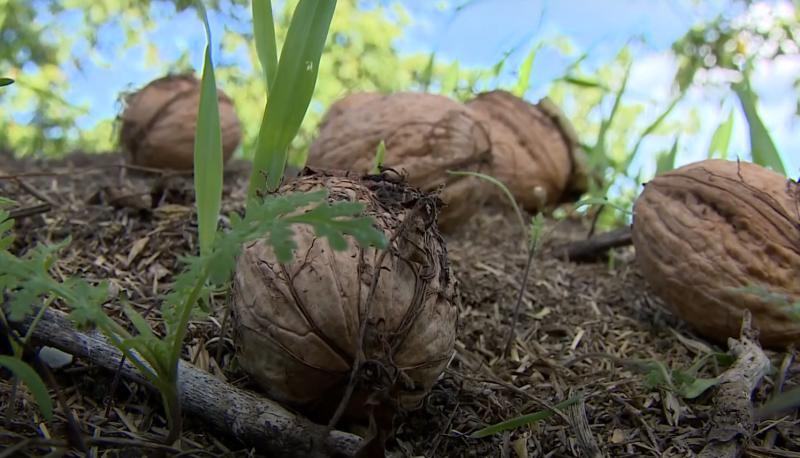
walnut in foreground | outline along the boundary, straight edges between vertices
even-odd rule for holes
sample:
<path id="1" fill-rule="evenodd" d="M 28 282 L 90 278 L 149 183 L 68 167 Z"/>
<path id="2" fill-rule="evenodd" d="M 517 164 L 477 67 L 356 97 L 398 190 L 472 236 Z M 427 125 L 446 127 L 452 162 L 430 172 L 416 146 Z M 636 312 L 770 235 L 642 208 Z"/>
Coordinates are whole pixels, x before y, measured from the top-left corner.
<path id="1" fill-rule="evenodd" d="M 194 143 L 201 91 L 201 81 L 191 74 L 170 75 L 154 80 L 138 91 L 126 97 L 124 110 L 120 116 L 121 122 L 119 141 L 128 164 L 157 169 L 188 170 L 193 169 L 194 153 Z M 231 100 L 222 90 L 217 89 L 224 164 L 231 158 L 241 139 L 241 124 Z"/>
<path id="2" fill-rule="evenodd" d="M 760 330 L 762 346 L 779 348 L 800 343 L 800 325 L 776 305 L 753 294 L 733 294 L 729 290 L 753 285 L 766 288 L 770 293 L 782 295 L 793 303 L 800 300 L 800 185 L 784 176 L 752 163 L 715 159 L 697 162 L 660 175 L 648 182 L 634 206 L 632 234 L 637 260 L 643 275 L 653 291 L 662 298 L 666 306 L 692 327 L 713 341 L 724 343 L 729 337 L 738 338 L 744 309 L 749 309 L 753 317 L 753 327 Z"/>
<path id="3" fill-rule="evenodd" d="M 242 368 L 277 401 L 297 409 L 316 421 L 327 421 L 338 406 L 349 380 L 355 351 L 363 352 L 361 358 L 380 362 L 387 370 L 393 367 L 388 358 L 418 387 L 400 394 L 400 404 L 407 410 L 417 408 L 453 356 L 458 316 L 456 283 L 450 270 L 445 244 L 439 235 L 434 220 L 436 199 L 421 194 L 404 183 L 349 173 L 319 172 L 306 168 L 297 179 L 278 188 L 280 193 L 308 192 L 326 188 L 329 192 L 329 201 L 359 201 L 366 204 L 364 215 L 371 216 L 390 241 L 404 220 L 411 220 L 407 230 L 397 237 L 383 261 L 369 316 L 374 326 L 368 326 L 363 348 L 358 348 L 360 326 L 381 251 L 373 247 L 361 248 L 348 235 L 349 251 L 331 251 L 326 239 L 316 237 L 312 228 L 305 225 L 294 225 L 296 245 L 294 261 L 288 264 L 277 263 L 272 248 L 262 240 L 245 246 L 237 264 L 233 286 L 232 319 L 238 358 Z M 374 364 L 368 363 L 345 414 L 346 419 L 365 419 L 363 406 L 370 387 L 380 373 Z M 410 207 L 419 198 L 426 202 L 412 216 Z"/>

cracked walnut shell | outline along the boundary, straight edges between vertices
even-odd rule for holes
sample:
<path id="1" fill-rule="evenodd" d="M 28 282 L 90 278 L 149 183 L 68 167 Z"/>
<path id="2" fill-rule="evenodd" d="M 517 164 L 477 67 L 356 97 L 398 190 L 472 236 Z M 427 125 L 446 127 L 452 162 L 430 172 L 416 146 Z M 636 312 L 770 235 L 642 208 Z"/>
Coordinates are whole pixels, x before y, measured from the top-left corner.
<path id="1" fill-rule="evenodd" d="M 297 179 L 280 187 L 278 193 L 307 192 L 328 189 L 328 201 L 355 201 L 367 204 L 363 215 L 374 217 L 376 227 L 384 231 L 391 244 L 390 251 L 360 247 L 348 234 L 349 250 L 335 251 L 307 225 L 294 225 L 296 246 L 293 262 L 283 264 L 277 261 L 272 248 L 262 239 L 245 246 L 238 260 L 233 283 L 232 318 L 237 356 L 242 368 L 277 402 L 296 408 L 314 420 L 327 421 L 338 406 L 350 378 L 356 350 L 361 352 L 359 380 L 364 382 L 376 367 L 401 370 L 405 379 L 417 383 L 416 390 L 401 391 L 398 402 L 407 410 L 416 409 L 453 357 L 458 320 L 457 285 L 450 269 L 445 245 L 436 228 L 434 207 L 437 198 L 423 195 L 401 181 L 340 171 L 320 171 L 305 168 Z M 365 419 L 364 403 L 370 393 L 370 388 L 360 382 L 353 393 L 343 419 Z M 379 273 L 370 306 L 369 321 L 363 345 L 359 350 L 359 335 L 374 276 Z M 392 238 L 406 219 L 410 223 L 392 243 Z M 416 201 L 423 203 L 413 215 L 411 208 Z M 384 253 L 381 269 L 375 269 Z"/>
<path id="2" fill-rule="evenodd" d="M 729 337 L 739 338 L 744 309 L 750 309 L 753 319 L 753 327 L 759 329 L 762 346 L 779 348 L 800 343 L 800 325 L 787 313 L 769 300 L 750 293 L 734 293 L 729 290 L 752 286 L 765 288 L 769 293 L 782 295 L 793 304 L 800 300 L 800 184 L 781 174 L 752 163 L 714 159 L 697 162 L 662 174 L 649 181 L 634 205 L 632 236 L 638 264 L 646 281 L 667 307 L 690 326 L 711 340 L 724 344 Z"/>

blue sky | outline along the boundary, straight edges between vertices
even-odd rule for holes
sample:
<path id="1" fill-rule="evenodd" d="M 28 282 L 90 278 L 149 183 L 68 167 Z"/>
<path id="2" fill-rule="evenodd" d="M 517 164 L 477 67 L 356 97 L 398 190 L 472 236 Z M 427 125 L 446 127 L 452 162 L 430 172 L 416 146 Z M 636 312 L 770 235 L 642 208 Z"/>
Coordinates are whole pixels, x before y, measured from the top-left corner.
<path id="1" fill-rule="evenodd" d="M 639 54 L 631 80 L 630 97 L 662 98 L 664 104 L 650 108 L 654 117 L 668 104 L 667 91 L 676 67 L 663 52 L 691 26 L 731 7 L 723 0 L 705 0 L 700 8 L 690 7 L 688 0 L 485 0 L 476 2 L 454 17 L 451 9 L 464 1 L 409 0 L 400 2 L 415 20 L 398 45 L 401 51 L 436 50 L 439 56 L 449 59 L 458 58 L 461 65 L 483 67 L 492 65 L 499 60 L 507 49 L 521 40 L 534 40 L 556 34 L 568 35 L 580 52 L 592 48 L 587 64 L 599 64 L 613 57 L 631 34 L 643 34 L 651 50 Z M 112 24 L 98 31 L 100 38 L 107 45 L 97 50 L 110 64 L 108 68 L 99 67 L 86 60 L 82 73 L 72 73 L 71 78 L 74 89 L 66 98 L 75 103 L 88 102 L 92 113 L 81 122 L 90 126 L 99 118 L 114 116 L 114 99 L 127 85 L 140 86 L 160 75 L 158 70 L 144 68 L 144 48 L 138 47 L 122 57 L 111 50 L 111 45 L 123 40 L 117 27 Z M 790 83 L 800 74 L 800 62 L 791 61 L 760 69 L 753 84 L 761 99 L 760 109 L 779 149 L 784 154 L 789 176 L 800 177 L 800 155 L 786 152 L 800 149 L 799 132 L 791 121 L 796 99 Z M 731 154 L 744 154 L 748 149 L 746 125 L 737 105 L 730 100 L 720 109 L 721 99 L 715 95 L 697 91 L 679 106 L 678 115 L 686 113 L 691 106 L 700 107 L 703 123 L 703 130 L 679 156 L 679 162 L 684 163 L 703 158 L 713 131 L 731 106 L 736 106 L 737 116 Z M 187 12 L 170 21 L 163 23 L 147 37 L 162 49 L 162 59 L 171 59 L 185 47 L 190 49 L 193 66 L 201 72 L 205 40 L 202 24 L 193 12 Z M 533 88 L 529 96 L 533 101 L 544 94 L 544 84 L 561 74 L 568 61 L 554 50 L 543 50 L 537 58 L 531 82 Z M 653 169 L 652 153 L 670 148 L 671 141 L 645 143 L 642 155 L 644 168 Z M 79 18 L 78 12 L 54 18 L 43 16 L 43 21 L 58 20 L 62 27 Z M 219 17 L 210 17 L 213 39 L 218 40 L 223 24 Z M 86 55 L 88 50 L 84 45 L 72 49 L 75 56 Z M 512 68 L 523 56 L 524 50 L 510 61 Z M 547 10 L 541 29 L 537 29 L 544 6 Z M 443 11 L 438 8 L 441 3 L 450 4 Z"/>

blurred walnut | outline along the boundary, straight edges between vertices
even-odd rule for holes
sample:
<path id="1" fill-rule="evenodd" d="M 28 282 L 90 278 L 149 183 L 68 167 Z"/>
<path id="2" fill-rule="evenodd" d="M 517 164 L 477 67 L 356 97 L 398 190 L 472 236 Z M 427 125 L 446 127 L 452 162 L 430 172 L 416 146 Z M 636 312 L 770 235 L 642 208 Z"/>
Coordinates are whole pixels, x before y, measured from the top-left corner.
<path id="1" fill-rule="evenodd" d="M 442 231 L 449 231 L 468 220 L 482 202 L 490 185 L 477 177 L 449 175 L 447 171 L 487 172 L 491 158 L 488 123 L 482 120 L 470 109 L 447 97 L 427 93 L 399 92 L 375 97 L 361 94 L 360 100 L 342 99 L 339 105 L 334 104 L 326 115 L 318 135 L 309 148 L 307 162 L 309 166 L 351 170 L 360 173 L 367 173 L 372 169 L 380 142 L 385 141 L 386 151 L 383 165 L 406 175 L 410 184 L 426 192 L 433 191 L 442 183 L 445 187 L 440 197 L 447 205 L 440 214 L 439 227 Z"/>
<path id="2" fill-rule="evenodd" d="M 242 367 L 277 401 L 298 409 L 313 419 L 326 422 L 338 406 L 349 380 L 356 351 L 362 351 L 359 381 L 345 414 L 346 419 L 364 420 L 366 413 L 363 408 L 372 385 L 384 383 L 381 366 L 391 375 L 397 369 L 418 386 L 408 385 L 400 391 L 400 405 L 406 409 L 416 409 L 453 356 L 458 318 L 457 286 L 450 270 L 445 244 L 438 233 L 434 219 L 437 199 L 422 196 L 404 183 L 373 177 L 363 178 L 353 173 L 316 172 L 306 168 L 297 179 L 279 187 L 280 194 L 328 189 L 330 201 L 357 201 L 366 204 L 364 215 L 372 217 L 390 241 L 404 220 L 409 220 L 408 229 L 396 238 L 389 252 L 370 247 L 360 248 L 350 236 L 346 236 L 350 245 L 347 251 L 332 251 L 326 238 L 318 237 L 310 226 L 300 224 L 293 227 L 297 246 L 294 261 L 287 264 L 278 262 L 270 245 L 263 239 L 245 246 L 238 260 L 233 283 L 232 318 L 238 359 Z M 359 350 L 359 334 L 377 265 L 382 253 L 386 253 L 371 303 L 366 338 Z M 426 202 L 412 215 L 410 206 L 420 197 Z"/>
<path id="3" fill-rule="evenodd" d="M 800 342 L 800 325 L 776 305 L 753 294 L 734 294 L 730 290 L 754 285 L 796 302 L 800 299 L 800 185 L 784 176 L 752 163 L 716 159 L 697 162 L 660 175 L 648 182 L 634 206 L 633 230 L 632 234 L 638 263 L 652 290 L 662 298 L 666 306 L 699 332 L 721 344 L 729 337 L 739 338 L 744 308 L 752 311 L 754 328 L 761 329 L 761 345 L 780 348 Z"/>
<path id="4" fill-rule="evenodd" d="M 585 153 L 581 147 L 579 139 L 570 122 L 557 106 L 545 97 L 535 106 L 503 89 L 480 94 L 474 99 L 466 103 L 467 106 L 487 117 L 490 125 L 493 160 L 489 174 L 504 184 L 521 207 L 530 212 L 537 212 L 551 206 L 567 202 L 576 202 L 588 189 L 588 184 Z M 507 199 L 497 189 L 492 193 L 500 199 Z"/>
<path id="5" fill-rule="evenodd" d="M 119 138 L 127 162 L 134 165 L 159 169 L 189 170 L 193 169 L 194 151 L 194 143 L 201 90 L 201 81 L 191 74 L 167 75 L 155 80 L 140 90 L 126 97 L 126 106 L 120 117 L 122 122 Z M 223 162 L 227 162 L 239 144 L 241 137 L 241 124 L 231 100 L 221 89 L 217 89 L 223 149 Z"/>

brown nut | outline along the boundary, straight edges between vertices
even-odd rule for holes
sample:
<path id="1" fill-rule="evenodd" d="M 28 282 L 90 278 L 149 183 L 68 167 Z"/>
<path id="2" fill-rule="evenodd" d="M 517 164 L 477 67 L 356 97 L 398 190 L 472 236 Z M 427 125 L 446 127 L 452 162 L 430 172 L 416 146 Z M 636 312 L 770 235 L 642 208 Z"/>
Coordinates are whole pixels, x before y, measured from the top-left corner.
<path id="1" fill-rule="evenodd" d="M 751 310 L 754 328 L 760 329 L 762 346 L 779 347 L 800 343 L 800 325 L 776 305 L 754 294 L 734 294 L 729 290 L 753 286 L 762 287 L 789 299 L 793 304 L 800 300 L 800 185 L 785 176 L 752 163 L 714 159 L 693 163 L 662 174 L 649 181 L 635 203 L 632 231 L 637 260 L 643 275 L 653 291 L 663 299 L 665 306 L 699 332 L 715 342 L 725 343 L 728 337 L 739 338 L 744 309 Z"/>
<path id="2" fill-rule="evenodd" d="M 489 183 L 476 177 L 449 175 L 447 171 L 487 172 L 491 157 L 488 126 L 485 120 L 470 109 L 447 97 L 428 93 L 401 92 L 382 96 L 348 108 L 334 116 L 329 116 L 309 149 L 307 160 L 309 166 L 349 170 L 366 174 L 372 169 L 380 141 L 385 141 L 386 150 L 383 165 L 406 175 L 409 183 L 425 192 L 432 192 L 441 184 L 446 184 L 440 198 L 447 204 L 439 217 L 439 228 L 446 233 L 468 220 L 484 200 Z"/>
<path id="3" fill-rule="evenodd" d="M 537 104 L 532 104 L 504 90 L 496 90 L 480 94 L 466 105 L 488 117 L 490 121 L 493 159 L 490 174 L 504 184 L 521 207 L 530 212 L 540 211 L 547 207 L 567 202 L 577 201 L 588 189 L 586 158 L 578 137 L 566 116 L 551 100 L 544 98 Z M 507 198 L 494 190 L 494 195 L 502 199 Z"/>
<path id="4" fill-rule="evenodd" d="M 311 227 L 299 224 L 294 226 L 296 246 L 294 260 L 286 264 L 278 262 L 271 247 L 263 239 L 245 246 L 238 260 L 233 283 L 232 318 L 238 362 L 276 401 L 295 408 L 317 421 L 326 421 L 338 406 L 349 380 L 359 341 L 359 331 L 377 266 L 382 253 L 386 253 L 370 305 L 370 320 L 363 346 L 362 365 L 366 359 L 382 364 L 392 379 L 395 367 L 417 387 L 401 386 L 399 402 L 406 410 L 416 409 L 453 357 L 458 319 L 458 298 L 456 281 L 450 270 L 445 243 L 438 233 L 432 211 L 441 201 L 422 195 L 399 180 L 393 181 L 347 173 L 313 170 L 307 167 L 297 179 L 280 187 L 278 194 L 329 190 L 328 201 L 363 202 L 366 206 L 363 215 L 371 216 L 390 241 L 405 220 L 409 220 L 408 229 L 394 240 L 392 251 L 385 251 L 370 247 L 360 248 L 348 234 L 349 250 L 333 252 L 326 238 L 317 237 Z M 359 383 L 348 405 L 344 418 L 365 419 L 364 403 L 370 389 Z M 386 383 L 374 362 L 362 367 L 359 379 L 365 383 Z M 419 198 L 430 205 L 421 205 L 412 216 L 411 206 Z M 300 214 L 311 207 L 296 210 Z"/>
<path id="5" fill-rule="evenodd" d="M 344 113 L 383 96 L 383 94 L 374 92 L 352 92 L 338 99 L 329 106 L 323 117 L 320 121 L 318 127 L 320 130 L 324 129 L 326 124 L 330 122 L 334 118 Z"/>
<path id="6" fill-rule="evenodd" d="M 201 81 L 191 74 L 170 75 L 154 80 L 140 90 L 126 97 L 124 110 L 120 116 L 122 122 L 119 139 L 126 160 L 129 164 L 156 169 L 191 170 L 193 166 L 194 154 L 194 143 L 201 90 Z M 221 89 L 217 89 L 223 151 L 223 163 L 227 162 L 233 154 L 241 139 L 241 124 L 231 100 Z"/>

